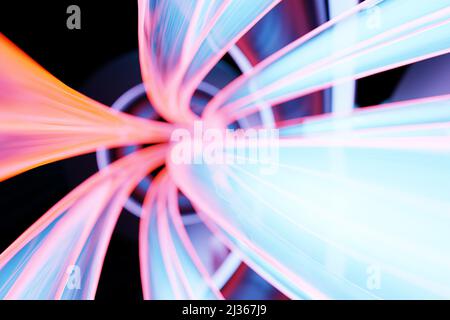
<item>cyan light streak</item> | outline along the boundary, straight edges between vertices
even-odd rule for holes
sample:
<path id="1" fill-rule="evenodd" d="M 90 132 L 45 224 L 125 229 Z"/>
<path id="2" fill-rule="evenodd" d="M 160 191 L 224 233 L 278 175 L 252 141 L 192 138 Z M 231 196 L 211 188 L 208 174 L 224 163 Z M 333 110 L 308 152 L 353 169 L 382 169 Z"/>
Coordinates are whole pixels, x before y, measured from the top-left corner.
<path id="1" fill-rule="evenodd" d="M 311 298 L 446 298 L 450 293 L 450 278 L 447 272 L 450 262 L 448 225 L 450 221 L 447 213 L 450 207 L 448 196 L 450 167 L 450 123 L 443 117 L 438 122 L 436 117 L 425 118 L 423 124 L 418 124 L 414 112 L 410 113 L 414 128 L 408 127 L 406 118 L 402 118 L 405 129 L 399 137 L 396 124 L 385 123 L 380 135 L 359 133 L 370 127 L 370 116 L 374 116 L 374 127 L 379 126 L 380 109 L 364 112 L 366 124 L 364 129 L 355 128 L 344 137 L 323 134 L 318 137 L 297 137 L 280 141 L 278 171 L 274 174 L 261 175 L 260 166 L 236 163 L 219 166 L 170 164 L 172 176 L 180 187 L 209 219 L 220 227 L 248 260 L 262 269 L 267 278 L 292 297 Z M 373 269 L 381 271 L 382 285 L 373 289 L 368 283 L 368 272 Z M 226 173 L 226 183 L 218 184 L 213 178 L 216 172 Z M 383 108 L 383 115 L 389 120 L 390 109 L 395 116 L 400 108 Z M 220 191 L 214 195 L 203 197 L 204 192 L 213 188 Z M 338 169 L 333 163 L 337 153 L 342 163 Z M 441 110 L 449 108 L 440 103 Z M 335 265 L 334 260 L 341 261 L 340 265 Z M 243 199 L 231 202 L 227 199 Z M 274 267 L 273 260 L 280 264 Z"/>
<path id="2" fill-rule="evenodd" d="M 343 117 L 335 117 L 328 115 L 305 118 L 299 124 L 284 127 L 280 129 L 280 136 L 285 137 L 303 137 L 327 135 L 338 135 L 353 134 L 356 132 L 364 132 L 365 134 L 380 135 L 386 132 L 385 128 L 390 127 L 399 130 L 411 126 L 425 124 L 443 123 L 450 122 L 450 95 L 441 96 L 387 104 L 375 107 L 356 110 L 350 115 Z"/>
<path id="3" fill-rule="evenodd" d="M 414 6 L 407 0 L 387 1 L 365 1 L 358 6 L 315 30 L 272 55 L 255 67 L 252 72 L 242 76 L 231 84 L 213 99 L 206 111 L 206 117 L 211 117 L 214 110 L 221 109 L 219 114 L 231 122 L 258 109 L 255 98 L 264 99 L 267 103 L 276 104 L 328 87 L 338 82 L 358 78 L 449 52 L 450 41 L 447 36 L 450 28 L 450 14 L 449 1 L 429 2 L 414 1 Z M 358 31 L 354 43 L 347 43 L 334 52 L 333 39 L 345 37 L 345 34 L 336 34 L 343 31 L 345 25 L 356 26 Z M 368 22 L 368 9 L 376 4 L 383 17 L 383 23 L 380 28 L 373 28 Z M 249 81 L 260 90 L 250 89 Z"/>

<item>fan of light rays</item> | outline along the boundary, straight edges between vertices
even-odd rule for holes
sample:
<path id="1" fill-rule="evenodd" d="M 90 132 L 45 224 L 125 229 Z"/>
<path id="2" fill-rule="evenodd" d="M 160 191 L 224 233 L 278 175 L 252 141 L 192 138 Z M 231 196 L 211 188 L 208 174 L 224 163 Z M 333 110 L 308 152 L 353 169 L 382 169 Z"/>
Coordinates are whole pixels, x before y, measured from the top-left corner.
<path id="1" fill-rule="evenodd" d="M 92 299 L 95 295 L 103 261 L 113 229 L 124 204 L 134 188 L 147 173 L 163 163 L 165 155 L 165 147 L 155 146 L 138 152 L 118 161 L 90 178 L 75 189 L 59 202 L 31 227 L 4 252 L 0 256 L 0 299 Z M 80 283 L 74 283 L 75 288 L 67 285 L 74 268 L 80 277 Z"/>
<path id="2" fill-rule="evenodd" d="M 140 234 L 141 269 L 143 282 L 144 298 L 149 299 L 207 299 L 224 298 L 201 261 L 191 241 L 182 221 L 178 206 L 178 199 L 176 187 L 165 172 L 161 172 L 154 182 L 154 186 L 148 194 L 143 209 Z"/>
<path id="3" fill-rule="evenodd" d="M 397 1 L 376 1 L 368 0 L 326 23 L 275 53 L 257 65 L 252 71 L 247 73 L 216 95 L 207 107 L 204 117 L 209 117 L 215 110 L 221 109 L 215 116 L 228 123 L 255 111 L 260 107 L 256 100 L 264 99 L 266 103 L 277 104 L 330 86 L 344 81 L 354 79 L 447 53 L 449 52 L 450 41 L 447 35 L 450 29 L 450 10 L 448 1 L 431 2 L 401 0 Z M 375 4 L 383 21 L 374 27 L 370 22 L 370 10 Z M 351 39 L 346 38 L 350 32 Z"/>
<path id="4" fill-rule="evenodd" d="M 144 80 L 147 86 L 149 97 L 160 114 L 169 120 L 182 123 L 193 120 L 195 116 L 189 111 L 189 102 L 195 90 L 206 75 L 239 38 L 281 0 L 262 0 L 255 2 L 233 0 L 201 1 L 189 1 L 177 0 L 171 1 L 139 0 L 139 29 L 141 68 Z"/>
<path id="5" fill-rule="evenodd" d="M 100 148 L 128 144 L 167 142 L 178 128 L 188 133 L 179 142 L 170 140 L 170 145 L 150 147 L 119 160 L 90 178 L 57 204 L 0 256 L 0 298 L 69 299 L 90 299 L 94 298 L 108 242 L 123 205 L 141 179 L 161 164 L 167 165 L 152 182 L 143 205 L 139 239 L 142 288 L 146 299 L 223 299 L 222 288 L 203 263 L 183 223 L 179 206 L 179 191 L 188 197 L 198 216 L 217 238 L 263 278 L 290 298 L 337 299 L 450 298 L 449 210 L 450 206 L 450 96 L 441 96 L 376 106 L 359 111 L 292 119 L 286 122 L 272 118 L 269 126 L 263 121 L 249 138 L 244 131 L 228 136 L 230 125 L 264 109 L 330 87 L 404 65 L 445 54 L 450 51 L 450 0 L 433 1 L 411 0 L 368 0 L 346 11 L 253 65 L 247 62 L 244 72 L 213 97 L 199 116 L 191 110 L 190 101 L 197 87 L 221 58 L 280 1 L 273 1 L 139 0 L 139 48 L 142 73 L 148 96 L 158 113 L 173 124 L 150 121 L 118 113 L 83 96 L 61 84 L 2 37 L 0 43 L 0 179 L 5 179 L 33 167 Z M 195 139 L 197 119 L 203 128 L 222 135 L 219 139 L 198 144 Z M 80 283 L 69 283 L 76 266 L 84 274 Z M 185 162 L 180 161 L 180 150 L 186 150 Z M 380 21 L 373 23 L 373 12 L 377 12 Z M 78 285 L 80 290 L 69 290 L 68 285 Z M 268 128 L 275 136 L 266 136 Z"/>
<path id="6" fill-rule="evenodd" d="M 23 53 L 4 37 L 0 33 L 0 177 L 0 181 L 40 165 L 85 153 L 91 152 L 100 147 L 110 147 L 128 144 L 159 142 L 166 141 L 170 134 L 170 125 L 142 119 L 120 113 L 86 97 L 66 86 L 47 72 Z"/>
<path id="7" fill-rule="evenodd" d="M 448 192 L 450 185 L 450 101 L 448 95 L 370 108 L 345 117 L 325 116 L 310 117 L 302 123 L 280 129 L 280 140 L 271 141 L 263 137 L 253 144 L 249 141 L 225 145 L 225 154 L 216 154 L 218 161 L 208 163 L 205 158 L 196 164 L 169 163 L 171 175 L 181 189 L 198 207 L 204 218 L 216 225 L 216 232 L 230 241 L 262 275 L 288 295 L 297 298 L 444 298 L 450 296 L 450 278 L 447 273 L 450 264 L 449 237 L 449 218 L 450 200 Z M 382 273 L 382 285 L 374 290 L 368 282 L 367 273 L 374 268 Z M 215 190 L 209 197 L 204 196 L 208 190 Z"/>

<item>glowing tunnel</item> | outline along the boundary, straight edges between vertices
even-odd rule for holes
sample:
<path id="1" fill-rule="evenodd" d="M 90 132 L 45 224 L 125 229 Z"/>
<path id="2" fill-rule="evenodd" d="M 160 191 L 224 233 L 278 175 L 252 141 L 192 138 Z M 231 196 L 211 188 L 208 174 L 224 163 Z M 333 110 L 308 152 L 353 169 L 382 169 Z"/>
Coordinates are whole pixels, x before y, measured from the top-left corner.
<path id="1" fill-rule="evenodd" d="M 139 0 L 139 56 L 145 91 L 153 108 L 167 123 L 133 116 L 95 102 L 59 82 L 0 34 L 0 181 L 47 163 L 106 148 L 141 145 L 146 146 L 106 166 L 63 198 L 0 255 L 0 299 L 94 299 L 111 235 L 123 207 L 141 181 L 154 173 L 140 211 L 139 249 L 142 288 L 144 299 L 223 299 L 242 262 L 285 296 L 295 299 L 425 299 L 450 297 L 450 125 L 450 96 L 444 95 L 384 104 L 358 109 L 353 100 L 356 79 L 450 53 L 450 0 L 369 0 L 356 4 L 350 0 L 341 8 L 333 1 L 329 20 L 312 29 L 293 19 L 292 10 L 305 7 L 292 0 L 241 1 L 237 0 Z M 193 139 L 173 141 L 177 129 L 194 135 L 199 121 L 207 131 L 242 133 L 244 129 L 276 130 L 276 142 L 264 136 L 253 146 L 240 134 L 235 144 L 226 134 L 217 154 L 231 161 L 178 163 L 173 152 L 181 147 L 192 148 L 201 161 L 207 150 Z M 203 244 L 216 239 L 223 250 L 219 266 L 209 266 Z M 224 77 L 228 58 L 240 68 L 241 75 Z M 294 99 L 307 97 L 308 111 L 296 114 Z M 261 41 L 257 34 L 266 34 L 275 21 L 277 36 Z M 332 107 L 326 107 L 325 92 L 329 87 L 333 90 Z M 205 228 L 200 233 L 191 232 L 188 219 Z M 203 100 L 194 94 L 203 90 L 212 96 Z M 345 103 L 336 97 L 346 96 Z"/>

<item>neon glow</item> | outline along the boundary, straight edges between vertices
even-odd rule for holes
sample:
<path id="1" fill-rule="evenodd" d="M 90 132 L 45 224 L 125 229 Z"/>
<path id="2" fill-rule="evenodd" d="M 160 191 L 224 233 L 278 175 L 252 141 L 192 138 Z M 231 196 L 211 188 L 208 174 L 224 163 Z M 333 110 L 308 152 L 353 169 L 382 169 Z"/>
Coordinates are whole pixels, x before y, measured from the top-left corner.
<path id="1" fill-rule="evenodd" d="M 0 255 L 0 299 L 94 299 L 109 243 L 120 214 L 139 186 L 147 191 L 142 204 L 133 203 L 134 213 L 140 218 L 139 249 L 142 290 L 144 299 L 226 299 L 236 284 L 241 264 L 249 267 L 280 293 L 292 299 L 450 299 L 450 116 L 450 95 L 432 96 L 359 108 L 355 102 L 356 80 L 450 53 L 450 0 L 431 1 L 402 0 L 329 1 L 329 20 L 310 30 L 292 16 L 293 9 L 308 14 L 298 2 L 287 0 L 240 1 L 236 0 L 139 0 L 139 55 L 143 84 L 128 93 L 145 92 L 155 112 L 165 120 L 151 120 L 111 108 L 82 95 L 57 80 L 0 33 L 0 182 L 47 163 L 97 151 L 101 169 L 58 202 Z M 241 139 L 235 144 L 224 134 L 223 154 L 234 161 L 180 163 L 173 160 L 171 153 L 191 141 L 174 141 L 173 136 L 179 129 L 194 133 L 200 120 L 204 128 L 217 131 L 253 129 L 278 130 L 276 147 L 262 136 L 257 146 L 258 151 L 278 155 L 263 162 L 245 161 L 254 148 Z M 320 96 L 331 87 L 331 108 L 326 107 L 325 99 L 317 100 L 309 116 L 283 115 L 279 108 L 291 109 L 293 99 Z M 104 159 L 107 148 L 147 145 L 110 164 Z M 221 252 L 219 262 L 212 264 L 204 251 L 205 243 L 217 245 L 212 251 Z M 241 71 L 225 80 L 226 53 Z M 211 96 L 203 101 L 197 92 Z M 205 153 L 203 145 L 194 152 Z M 83 275 L 74 281 L 72 274 Z"/>

